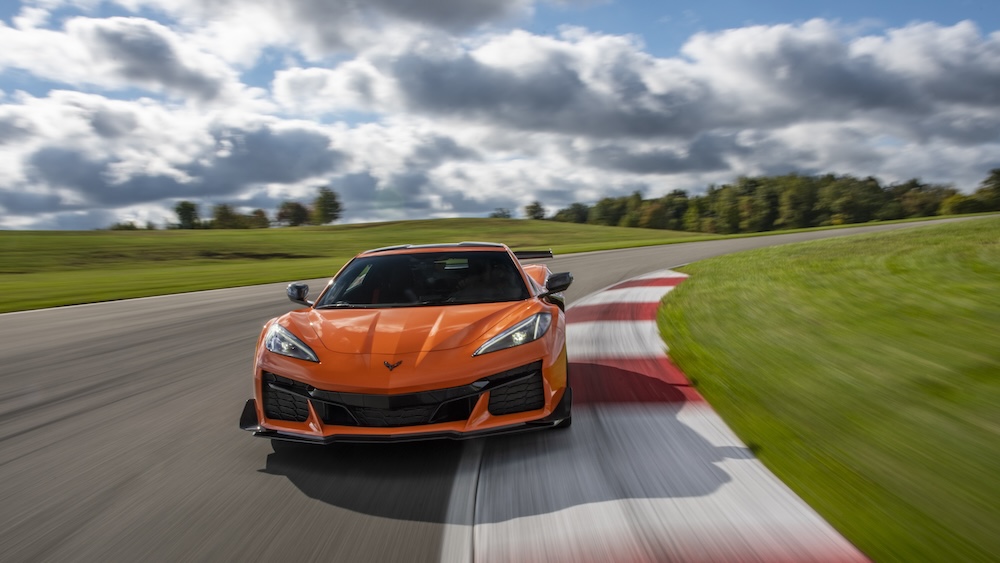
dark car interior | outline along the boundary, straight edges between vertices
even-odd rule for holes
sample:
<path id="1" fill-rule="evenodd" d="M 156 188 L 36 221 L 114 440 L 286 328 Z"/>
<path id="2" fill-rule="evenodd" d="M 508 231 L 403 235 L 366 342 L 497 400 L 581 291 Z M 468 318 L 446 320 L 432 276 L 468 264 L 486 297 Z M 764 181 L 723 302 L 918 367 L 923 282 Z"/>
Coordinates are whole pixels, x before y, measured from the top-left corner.
<path id="1" fill-rule="evenodd" d="M 339 276 L 317 307 L 439 305 L 512 301 L 525 299 L 530 295 L 517 267 L 506 252 L 465 252 L 423 253 L 356 258 Z"/>

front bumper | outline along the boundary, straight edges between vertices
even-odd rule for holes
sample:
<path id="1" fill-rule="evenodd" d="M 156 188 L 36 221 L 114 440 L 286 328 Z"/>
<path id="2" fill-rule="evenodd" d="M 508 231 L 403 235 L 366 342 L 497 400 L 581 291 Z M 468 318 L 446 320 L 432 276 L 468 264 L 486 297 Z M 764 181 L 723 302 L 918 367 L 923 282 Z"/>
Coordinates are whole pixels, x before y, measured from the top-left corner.
<path id="1" fill-rule="evenodd" d="M 503 426 L 465 432 L 453 430 L 443 431 L 425 431 L 403 432 L 391 434 L 360 434 L 348 433 L 319 436 L 265 428 L 261 424 L 255 399 L 249 399 L 245 404 L 240 420 L 240 429 L 252 432 L 254 436 L 293 442 L 323 445 L 339 442 L 372 443 L 403 442 L 438 439 L 451 439 L 458 440 L 535 430 L 554 427 L 570 417 L 572 402 L 572 389 L 567 387 L 558 403 L 550 414 L 540 419 L 515 423 Z"/>

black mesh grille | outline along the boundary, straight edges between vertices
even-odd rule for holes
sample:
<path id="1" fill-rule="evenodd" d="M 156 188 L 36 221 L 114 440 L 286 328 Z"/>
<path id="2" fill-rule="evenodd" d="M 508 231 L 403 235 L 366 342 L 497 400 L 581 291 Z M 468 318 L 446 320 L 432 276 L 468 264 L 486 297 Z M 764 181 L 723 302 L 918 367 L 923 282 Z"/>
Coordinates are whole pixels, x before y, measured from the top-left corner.
<path id="1" fill-rule="evenodd" d="M 541 409 L 544 405 L 544 397 L 542 377 L 541 372 L 537 372 L 529 378 L 491 390 L 488 409 L 491 414 L 498 415 L 515 413 Z"/>
<path id="2" fill-rule="evenodd" d="M 359 407 L 351 409 L 361 426 L 376 427 L 389 427 L 419 425 L 429 423 L 431 415 L 437 409 L 437 405 L 392 409 L 372 408 Z"/>
<path id="3" fill-rule="evenodd" d="M 474 400 L 462 399 L 439 404 L 425 405 L 396 408 L 358 407 L 324 403 L 321 412 L 321 418 L 324 424 L 370 427 L 389 427 L 410 426 L 467 420 L 474 405 Z"/>
<path id="4" fill-rule="evenodd" d="M 306 393 L 306 386 L 292 380 L 266 372 L 263 373 L 262 390 L 264 411 L 267 418 L 278 420 L 301 422 L 307 420 L 309 413 L 307 399 L 288 393 L 271 388 L 268 383 L 275 383 L 302 393 Z"/>

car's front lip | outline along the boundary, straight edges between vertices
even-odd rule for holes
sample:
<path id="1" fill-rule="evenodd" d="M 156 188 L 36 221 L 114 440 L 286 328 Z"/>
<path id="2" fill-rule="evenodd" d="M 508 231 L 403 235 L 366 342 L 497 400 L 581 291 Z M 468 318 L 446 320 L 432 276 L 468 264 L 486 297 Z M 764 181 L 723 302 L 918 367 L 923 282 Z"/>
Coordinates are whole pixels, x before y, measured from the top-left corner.
<path id="1" fill-rule="evenodd" d="M 325 445 L 337 442 L 372 443 L 403 442 L 442 439 L 464 440 L 495 435 L 521 432 L 554 427 L 569 416 L 572 400 L 572 390 L 567 388 L 551 413 L 542 418 L 535 420 L 520 421 L 512 424 L 465 432 L 456 430 L 407 432 L 407 428 L 398 428 L 400 432 L 386 434 L 352 433 L 334 434 L 322 436 L 303 434 L 287 431 L 264 428 L 259 421 L 255 399 L 249 399 L 245 404 L 240 421 L 241 429 L 252 432 L 258 437 L 309 444 Z"/>

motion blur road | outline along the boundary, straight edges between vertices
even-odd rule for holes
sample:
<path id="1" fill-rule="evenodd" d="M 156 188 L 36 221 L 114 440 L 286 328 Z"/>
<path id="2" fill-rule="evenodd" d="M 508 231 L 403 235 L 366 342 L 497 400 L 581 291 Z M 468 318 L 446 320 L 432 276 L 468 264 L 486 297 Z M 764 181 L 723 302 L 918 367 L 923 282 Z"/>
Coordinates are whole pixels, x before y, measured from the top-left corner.
<path id="1" fill-rule="evenodd" d="M 474 546 L 473 529 L 483 526 L 475 541 L 489 541 L 498 524 L 615 499 L 641 491 L 662 496 L 683 486 L 685 498 L 696 498 L 731 478 L 719 461 L 747 456 L 740 448 L 718 448 L 710 459 L 678 459 L 669 455 L 669 440 L 688 439 L 667 433 L 638 409 L 621 415 L 610 429 L 584 409 L 576 410 L 574 427 L 563 433 L 542 432 L 470 441 L 278 449 L 236 427 L 244 401 L 251 395 L 251 360 L 257 334 L 263 322 L 294 307 L 284 296 L 284 284 L 265 285 L 0 315 L 0 553 L 5 561 L 209 561 L 232 560 L 427 561 L 515 557 L 532 546 L 520 545 L 517 528 L 508 527 L 495 552 Z M 553 271 L 573 271 L 576 281 L 566 295 L 570 303 L 622 280 L 720 254 L 776 244 L 927 225 L 910 223 L 570 255 L 547 261 Z M 629 469 L 630 489 L 602 481 L 593 464 Z M 664 487 L 654 467 L 671 474 L 687 464 L 695 467 L 701 477 Z M 637 441 L 624 458 L 621 450 L 601 451 L 592 437 L 602 432 L 605 438 Z M 650 529 L 698 523 L 659 522 L 656 511 L 636 516 Z"/>

